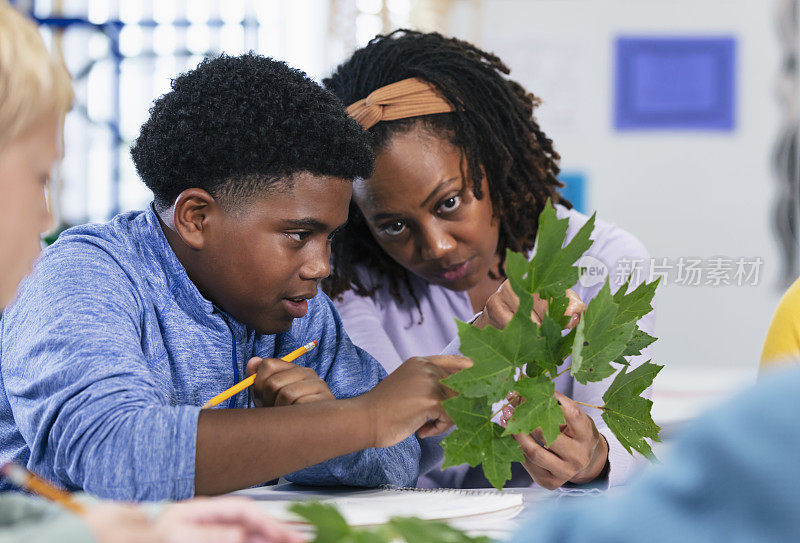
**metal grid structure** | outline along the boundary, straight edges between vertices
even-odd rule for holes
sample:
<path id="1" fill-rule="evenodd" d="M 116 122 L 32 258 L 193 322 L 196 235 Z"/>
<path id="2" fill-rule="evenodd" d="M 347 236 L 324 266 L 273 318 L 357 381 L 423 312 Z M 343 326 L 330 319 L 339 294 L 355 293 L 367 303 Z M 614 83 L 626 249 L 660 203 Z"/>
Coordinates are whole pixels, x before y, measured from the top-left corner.
<path id="1" fill-rule="evenodd" d="M 45 41 L 64 59 L 75 80 L 76 100 L 74 111 L 68 115 L 65 130 L 66 152 L 62 164 L 53 177 L 52 195 L 57 224 L 66 225 L 105 220 L 122 211 L 143 207 L 152 197 L 137 177 L 128 151 L 148 113 L 152 99 L 168 91 L 172 77 L 195 66 L 202 58 L 220 53 L 239 54 L 250 50 L 287 61 L 319 80 L 358 46 L 363 45 L 377 33 L 409 25 L 412 0 L 146 0 L 133 2 L 122 0 L 10 0 L 40 24 Z"/>

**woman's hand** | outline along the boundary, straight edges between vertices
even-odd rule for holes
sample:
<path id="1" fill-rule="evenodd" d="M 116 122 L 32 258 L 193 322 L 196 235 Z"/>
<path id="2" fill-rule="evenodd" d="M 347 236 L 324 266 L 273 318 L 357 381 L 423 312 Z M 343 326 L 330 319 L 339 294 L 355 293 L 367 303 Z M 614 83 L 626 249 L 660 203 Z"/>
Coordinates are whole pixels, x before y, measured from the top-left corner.
<path id="1" fill-rule="evenodd" d="M 490 325 L 498 329 L 503 329 L 511 319 L 519 306 L 519 299 L 511 286 L 509 281 L 505 280 L 496 292 L 489 297 L 482 313 L 474 322 L 474 326 L 481 328 Z M 572 316 L 566 328 L 571 329 L 578 324 L 581 315 L 587 307 L 573 290 L 567 288 L 566 295 L 569 299 L 569 303 L 564 315 Z M 535 323 L 540 325 L 543 317 L 548 307 L 548 302 L 540 298 L 537 294 L 533 294 L 533 310 L 530 317 Z"/>
<path id="2" fill-rule="evenodd" d="M 556 391 L 555 396 L 561 405 L 566 424 L 561 426 L 561 435 L 548 447 L 544 446 L 545 441 L 540 428 L 529 435 L 517 434 L 513 436 L 522 448 L 525 458 L 523 465 L 536 483 L 545 488 L 553 490 L 568 482 L 583 484 L 593 481 L 603 472 L 608 460 L 608 443 L 598 431 L 593 421 L 580 407 L 577 403 Z M 501 421 L 504 427 L 513 414 L 513 404 L 504 408 Z"/>

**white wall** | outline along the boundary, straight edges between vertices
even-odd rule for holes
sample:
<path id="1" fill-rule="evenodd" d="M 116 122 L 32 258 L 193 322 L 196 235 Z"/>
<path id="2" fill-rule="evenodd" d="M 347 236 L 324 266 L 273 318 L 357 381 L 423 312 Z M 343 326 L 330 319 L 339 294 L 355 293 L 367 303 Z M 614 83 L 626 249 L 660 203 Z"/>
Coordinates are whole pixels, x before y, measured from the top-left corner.
<path id="1" fill-rule="evenodd" d="M 545 100 L 538 117 L 543 128 L 554 140 L 565 170 L 586 172 L 589 180 L 589 204 L 602 218 L 616 223 L 637 235 L 655 257 L 761 256 L 764 260 L 760 284 L 755 287 L 691 287 L 668 285 L 660 289 L 658 303 L 656 361 L 677 369 L 700 365 L 729 366 L 731 371 L 752 373 L 778 296 L 778 248 L 770 226 L 771 207 L 776 190 L 770 167 L 770 155 L 779 126 L 779 114 L 774 88 L 779 66 L 779 52 L 774 22 L 774 3 L 766 0 L 484 0 L 475 20 L 475 3 L 460 2 L 452 19 L 450 33 L 477 42 L 506 61 L 512 69 L 511 75 Z M 621 132 L 613 131 L 613 47 L 616 34 L 693 35 L 736 35 L 738 42 L 736 130 L 732 132 Z"/>

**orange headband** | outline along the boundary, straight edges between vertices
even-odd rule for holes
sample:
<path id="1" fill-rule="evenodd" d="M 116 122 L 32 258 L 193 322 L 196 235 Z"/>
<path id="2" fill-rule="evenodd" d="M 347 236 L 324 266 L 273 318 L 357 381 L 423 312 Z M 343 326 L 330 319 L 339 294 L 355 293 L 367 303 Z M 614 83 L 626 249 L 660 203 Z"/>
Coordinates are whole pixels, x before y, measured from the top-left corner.
<path id="1" fill-rule="evenodd" d="M 409 78 L 382 87 L 372 92 L 365 98 L 358 101 L 347 107 L 347 113 L 367 130 L 379 122 L 431 114 L 453 112 L 454 108 L 441 96 L 433 85 L 419 78 Z"/>

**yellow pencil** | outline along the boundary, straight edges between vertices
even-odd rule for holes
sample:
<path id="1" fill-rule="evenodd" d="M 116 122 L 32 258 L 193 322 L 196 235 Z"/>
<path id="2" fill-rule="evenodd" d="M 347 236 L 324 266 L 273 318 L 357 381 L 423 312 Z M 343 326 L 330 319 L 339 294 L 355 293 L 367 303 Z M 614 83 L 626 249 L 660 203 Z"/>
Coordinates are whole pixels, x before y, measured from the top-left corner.
<path id="1" fill-rule="evenodd" d="M 206 409 L 213 407 L 244 390 L 253 384 L 255 380 L 256 374 L 254 374 L 249 377 L 241 381 L 237 384 L 217 395 L 205 403 L 201 408 Z M 284 356 L 280 359 L 289 362 L 290 362 L 307 352 L 312 350 L 318 346 L 318 342 L 315 340 L 312 341 Z"/>
<path id="2" fill-rule="evenodd" d="M 85 511 L 85 507 L 74 499 L 70 493 L 54 486 L 45 480 L 32 473 L 25 468 L 13 462 L 7 462 L 0 467 L 0 472 L 10 481 L 15 485 L 19 487 L 42 496 L 60 504 L 67 509 L 77 514 L 83 514 Z"/>

